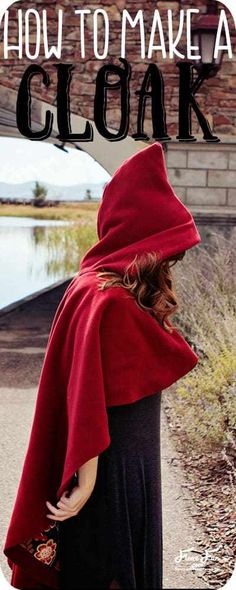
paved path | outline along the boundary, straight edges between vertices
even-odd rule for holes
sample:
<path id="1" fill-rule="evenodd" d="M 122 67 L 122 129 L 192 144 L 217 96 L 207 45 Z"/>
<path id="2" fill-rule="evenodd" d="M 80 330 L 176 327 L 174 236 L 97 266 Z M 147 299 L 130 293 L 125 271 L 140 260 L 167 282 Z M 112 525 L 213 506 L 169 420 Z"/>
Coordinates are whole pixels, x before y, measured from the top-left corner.
<path id="1" fill-rule="evenodd" d="M 0 564 L 7 579 L 10 580 L 10 572 L 2 551 L 6 532 L 21 470 L 30 430 L 34 407 L 38 381 L 50 324 L 57 304 L 61 297 L 65 286 L 60 287 L 22 305 L 10 313 L 0 317 L 0 371 L 1 375 L 0 398 L 1 409 L 0 420 L 0 464 L 1 500 L 0 539 Z M 163 410 L 162 411 L 162 469 L 164 548 L 164 589 L 198 589 L 206 587 L 193 571 L 188 570 L 185 564 L 177 566 L 175 559 L 182 550 L 196 546 L 194 540 L 201 535 L 201 531 L 195 529 L 195 521 L 190 515 L 188 507 L 192 500 L 184 494 L 181 485 L 184 477 L 174 459 L 175 453 Z"/>

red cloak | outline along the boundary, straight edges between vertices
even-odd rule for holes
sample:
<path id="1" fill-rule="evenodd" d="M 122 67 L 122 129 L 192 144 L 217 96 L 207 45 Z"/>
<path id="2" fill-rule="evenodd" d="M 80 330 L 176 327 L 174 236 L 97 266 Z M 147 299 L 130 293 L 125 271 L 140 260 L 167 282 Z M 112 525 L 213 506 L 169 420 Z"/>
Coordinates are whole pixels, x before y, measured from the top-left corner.
<path id="1" fill-rule="evenodd" d="M 188 249 L 200 242 L 200 237 L 191 214 L 175 194 L 168 180 L 162 147 L 157 143 L 144 149 L 124 162 L 106 186 L 98 215 L 98 241 L 83 258 L 79 272 L 69 285 L 58 307 L 52 324 L 41 374 L 31 434 L 22 474 L 4 548 L 9 564 L 13 568 L 12 585 L 17 588 L 41 588 L 40 584 L 58 588 L 57 525 L 47 518 L 46 499 L 54 504 L 71 483 L 74 474 L 83 463 L 105 450 L 110 443 L 106 406 L 127 404 L 166 388 L 190 371 L 197 363 L 198 357 L 176 329 L 170 334 L 147 312 L 140 308 L 133 297 L 123 287 L 115 287 L 104 291 L 98 290 L 96 271 L 104 269 L 122 272 L 138 253 L 157 251 L 163 259 Z"/>

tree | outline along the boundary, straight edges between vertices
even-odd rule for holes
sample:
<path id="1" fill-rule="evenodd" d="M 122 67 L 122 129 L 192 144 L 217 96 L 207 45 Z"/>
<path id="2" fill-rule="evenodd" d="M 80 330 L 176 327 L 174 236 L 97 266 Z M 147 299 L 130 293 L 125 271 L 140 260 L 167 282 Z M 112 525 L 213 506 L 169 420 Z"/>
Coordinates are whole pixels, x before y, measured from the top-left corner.
<path id="1" fill-rule="evenodd" d="M 48 190 L 36 180 L 34 189 L 32 190 L 33 196 L 33 200 L 32 202 L 33 206 L 37 207 L 41 207 L 45 206 L 45 202 Z"/>
<path id="2" fill-rule="evenodd" d="M 85 199 L 87 200 L 91 200 L 92 198 L 91 190 L 89 189 L 87 189 L 86 192 Z"/>

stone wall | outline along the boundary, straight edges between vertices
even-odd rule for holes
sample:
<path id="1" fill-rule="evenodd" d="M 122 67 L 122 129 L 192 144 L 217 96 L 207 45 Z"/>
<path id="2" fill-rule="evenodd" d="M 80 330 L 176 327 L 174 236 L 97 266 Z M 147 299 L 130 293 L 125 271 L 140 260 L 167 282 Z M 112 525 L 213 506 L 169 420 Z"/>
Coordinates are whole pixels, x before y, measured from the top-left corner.
<path id="1" fill-rule="evenodd" d="M 224 212 L 235 216 L 236 208 L 236 144 L 222 143 L 217 145 L 203 144 L 199 143 L 194 145 L 178 144 L 168 144 L 166 159 L 169 177 L 171 183 L 181 200 L 192 208 L 204 213 L 210 209 L 215 212 L 218 209 L 219 214 Z"/>

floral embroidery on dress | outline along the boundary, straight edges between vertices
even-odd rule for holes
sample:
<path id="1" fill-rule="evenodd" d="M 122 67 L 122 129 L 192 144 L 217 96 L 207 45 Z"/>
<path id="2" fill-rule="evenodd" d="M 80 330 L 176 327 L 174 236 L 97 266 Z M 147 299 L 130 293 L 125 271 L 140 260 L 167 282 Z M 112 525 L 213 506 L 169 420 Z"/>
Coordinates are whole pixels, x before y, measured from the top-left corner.
<path id="1" fill-rule="evenodd" d="M 59 551 L 59 525 L 55 521 L 52 525 L 51 523 L 48 528 L 43 530 L 40 534 L 20 545 L 25 549 L 35 558 L 43 564 L 49 567 L 53 567 L 55 570 L 60 571 L 60 566 L 58 553 Z"/>
<path id="2" fill-rule="evenodd" d="M 47 565 L 50 565 L 54 558 L 56 554 L 56 548 L 57 546 L 55 542 L 54 543 L 52 539 L 50 539 L 45 543 L 41 544 L 37 546 L 37 550 L 34 555 L 35 558 L 43 562 Z"/>

